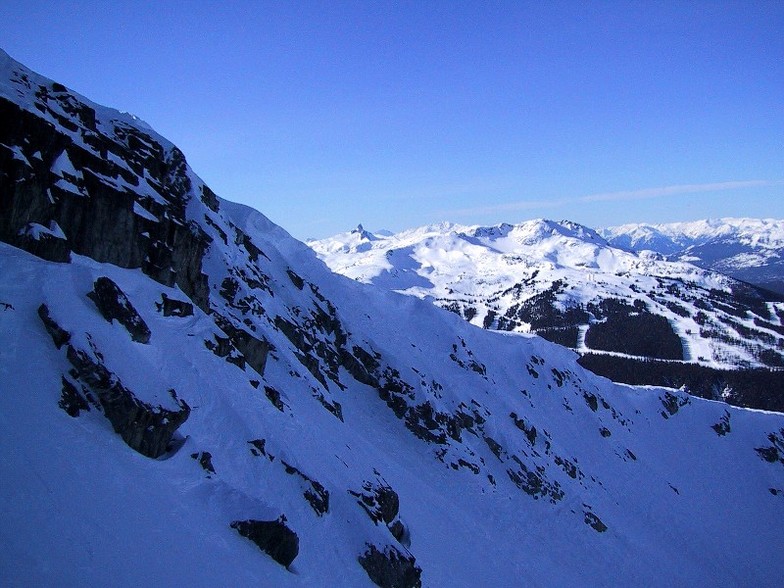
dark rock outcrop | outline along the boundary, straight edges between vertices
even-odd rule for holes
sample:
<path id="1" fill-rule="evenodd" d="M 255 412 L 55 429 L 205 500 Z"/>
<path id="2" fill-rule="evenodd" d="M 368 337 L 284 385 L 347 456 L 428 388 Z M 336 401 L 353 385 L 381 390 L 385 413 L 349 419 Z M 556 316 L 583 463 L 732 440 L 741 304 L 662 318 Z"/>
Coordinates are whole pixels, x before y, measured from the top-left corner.
<path id="1" fill-rule="evenodd" d="M 393 537 L 399 542 L 407 547 L 410 547 L 410 532 L 404 523 L 400 519 L 396 519 L 387 525 Z"/>
<path id="2" fill-rule="evenodd" d="M 188 419 L 190 408 L 184 401 L 178 399 L 174 390 L 168 391 L 179 410 L 170 410 L 161 406 L 153 406 L 136 398 L 132 392 L 122 384 L 119 378 L 87 353 L 70 344 L 71 335 L 53 319 L 47 306 L 43 303 L 38 309 L 38 314 L 58 349 L 66 344 L 66 356 L 71 365 L 70 376 L 82 386 L 84 392 L 94 396 L 113 428 L 132 449 L 148 457 L 156 458 L 168 451 L 177 428 Z M 84 407 L 81 396 L 72 383 L 63 378 L 63 393 L 59 405 L 75 417 Z"/>
<path id="3" fill-rule="evenodd" d="M 71 417 L 78 417 L 81 411 L 90 411 L 88 403 L 81 395 L 75 386 L 64 377 L 62 379 L 62 389 L 61 398 L 57 405 L 61 408 Z"/>
<path id="4" fill-rule="evenodd" d="M 204 470 L 210 474 L 216 474 L 212 461 L 212 454 L 206 450 L 202 452 L 191 453 L 191 458 L 195 459 Z"/>
<path id="5" fill-rule="evenodd" d="M 213 335 L 214 340 L 204 340 L 205 347 L 213 352 L 217 356 L 223 358 L 228 362 L 233 364 L 244 370 L 245 368 L 245 358 L 232 343 L 230 338 L 217 335 Z"/>
<path id="6" fill-rule="evenodd" d="M 761 458 L 768 462 L 773 463 L 779 462 L 784 465 L 784 429 L 781 429 L 777 434 L 776 432 L 768 434 L 768 439 L 771 443 L 771 445 L 767 447 L 761 447 L 755 448 L 755 450 Z"/>
<path id="7" fill-rule="evenodd" d="M 211 240 L 197 225 L 186 220 L 185 211 L 192 189 L 184 157 L 178 149 L 163 145 L 151 135 L 116 119 L 109 127 L 96 127 L 95 110 L 69 93 L 55 91 L 51 85 L 37 87 L 35 105 L 40 114 L 27 111 L 4 98 L 0 98 L 0 145 L 19 146 L 17 150 L 0 147 L 0 239 L 51 261 L 69 261 L 70 251 L 125 268 L 139 268 L 152 278 L 168 286 L 176 284 L 202 309 L 208 309 L 209 288 L 201 268 L 203 255 Z M 59 127 L 41 117 L 40 112 L 57 120 Z M 156 192 L 155 197 L 149 194 L 150 187 Z"/>
<path id="8" fill-rule="evenodd" d="M 250 334 L 244 329 L 236 327 L 226 318 L 214 312 L 213 316 L 217 325 L 228 335 L 231 343 L 242 355 L 246 363 L 261 376 L 263 377 L 266 366 L 268 355 L 272 347 L 266 340 L 259 339 Z"/>
<path id="9" fill-rule="evenodd" d="M 265 385 L 264 388 L 265 395 L 267 398 L 279 411 L 283 412 L 286 406 L 281 399 L 281 395 L 279 391 L 271 386 Z"/>
<path id="10" fill-rule="evenodd" d="M 201 198 L 207 207 L 214 212 L 218 212 L 219 208 L 219 203 L 217 195 L 207 186 L 203 186 Z"/>
<path id="11" fill-rule="evenodd" d="M 359 563 L 365 570 L 372 581 L 377 585 L 383 588 L 421 588 L 421 569 L 416 564 L 415 558 L 411 555 L 404 554 L 392 546 L 388 546 L 381 552 L 375 545 L 367 544 L 368 550 L 358 558 Z"/>
<path id="12" fill-rule="evenodd" d="M 115 430 L 130 447 L 143 455 L 153 458 L 159 457 L 168 451 L 174 435 L 179 426 L 186 421 L 190 413 L 190 407 L 183 401 L 177 399 L 174 390 L 170 390 L 173 400 L 178 403 L 180 409 L 175 411 L 146 403 L 136 398 L 132 392 L 122 384 L 118 378 L 102 365 L 96 362 L 86 353 L 68 344 L 67 357 L 72 366 L 71 375 L 87 387 L 97 398 L 105 415 Z"/>
<path id="13" fill-rule="evenodd" d="M 592 512 L 586 511 L 584 514 L 584 522 L 591 527 L 596 531 L 600 533 L 606 532 L 608 528 L 599 517 Z"/>
<path id="14" fill-rule="evenodd" d="M 667 391 L 660 400 L 666 411 L 661 411 L 661 415 L 666 419 L 677 414 L 680 409 L 688 404 L 689 404 L 689 397 L 684 395 L 677 395 Z"/>
<path id="15" fill-rule="evenodd" d="M 509 478 L 516 486 L 536 500 L 542 498 L 546 498 L 553 504 L 563 499 L 564 493 L 558 480 L 549 480 L 545 474 L 545 469 L 542 465 L 537 466 L 533 469 L 529 468 L 517 455 L 513 455 L 512 460 L 518 465 L 517 469 L 507 468 L 507 474 Z"/>
<path id="16" fill-rule="evenodd" d="M 183 317 L 192 316 L 194 312 L 192 303 L 170 298 L 164 293 L 162 293 L 162 303 L 156 303 L 156 308 L 166 317 L 174 316 L 179 317 Z"/>
<path id="17" fill-rule="evenodd" d="M 397 494 L 390 486 L 386 485 L 374 484 L 366 481 L 363 485 L 363 491 L 359 492 L 349 491 L 354 496 L 359 498 L 358 503 L 363 508 L 374 523 L 382 521 L 386 524 L 392 523 L 399 511 L 399 498 Z"/>
<path id="18" fill-rule="evenodd" d="M 59 349 L 65 344 L 69 342 L 71 337 L 69 332 L 62 328 L 51 318 L 49 309 L 45 304 L 41 304 L 37 311 L 39 317 L 42 321 L 47 331 L 51 337 L 56 347 Z"/>
<path id="19" fill-rule="evenodd" d="M 358 498 L 357 502 L 376 525 L 382 523 L 387 527 L 394 538 L 406 547 L 410 546 L 410 534 L 408 528 L 399 517 L 399 509 L 400 503 L 398 495 L 387 483 L 380 481 L 374 483 L 365 481 L 362 492 L 349 491 L 350 494 Z"/>
<path id="20" fill-rule="evenodd" d="M 297 556 L 299 552 L 299 536 L 285 524 L 285 516 L 281 516 L 278 520 L 272 521 L 250 520 L 232 522 L 231 527 L 237 530 L 239 534 L 257 544 L 259 548 L 280 564 L 288 568 Z"/>
<path id="21" fill-rule="evenodd" d="M 251 453 L 256 457 L 261 456 L 267 457 L 270 461 L 274 461 L 274 457 L 269 454 L 266 449 L 266 439 L 255 439 L 247 442 L 252 446 L 250 449 Z"/>
<path id="22" fill-rule="evenodd" d="M 716 432 L 718 436 L 723 436 L 731 432 L 730 415 L 729 411 L 725 411 L 724 415 L 722 417 L 719 422 L 712 425 L 711 428 Z"/>
<path id="23" fill-rule="evenodd" d="M 133 340 L 144 344 L 148 344 L 152 333 L 147 325 L 133 306 L 123 291 L 109 277 L 100 277 L 95 281 L 93 291 L 86 295 L 93 301 L 103 317 L 110 322 L 117 320 L 128 332 Z"/>
<path id="24" fill-rule="evenodd" d="M 30 223 L 20 231 L 12 241 L 14 245 L 45 260 L 64 263 L 70 261 L 70 249 L 67 239 L 64 234 L 60 233 L 55 222 L 51 220 L 49 230 L 38 223 Z"/>
<path id="25" fill-rule="evenodd" d="M 516 427 L 524 433 L 529 443 L 532 447 L 536 445 L 537 435 L 537 431 L 536 427 L 529 423 L 523 418 L 519 418 L 515 412 L 511 412 L 510 416 L 513 420 Z M 593 405 L 590 405 L 594 411 Z"/>
<path id="26" fill-rule="evenodd" d="M 328 490 L 319 482 L 306 475 L 302 471 L 283 460 L 280 460 L 287 474 L 291 475 L 295 475 L 302 479 L 305 484 L 303 495 L 319 518 L 329 511 L 329 505 L 330 495 Z"/>

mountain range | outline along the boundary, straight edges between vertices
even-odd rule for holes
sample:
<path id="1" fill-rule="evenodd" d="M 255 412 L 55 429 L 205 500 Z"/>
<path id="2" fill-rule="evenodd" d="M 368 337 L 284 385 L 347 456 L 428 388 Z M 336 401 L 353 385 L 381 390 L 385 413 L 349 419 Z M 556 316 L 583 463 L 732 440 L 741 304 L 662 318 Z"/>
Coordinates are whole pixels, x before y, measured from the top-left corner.
<path id="1" fill-rule="evenodd" d="M 669 259 L 689 262 L 705 269 L 713 270 L 774 291 L 780 294 L 784 293 L 784 221 L 773 219 L 723 218 L 719 219 L 655 225 L 641 224 L 625 225 L 599 230 L 600 234 L 612 245 L 633 251 L 650 250 L 663 254 Z"/>
<path id="2" fill-rule="evenodd" d="M 359 281 L 422 298 L 453 311 L 475 325 L 496 330 L 533 333 L 581 352 L 584 363 L 603 374 L 632 383 L 686 385 L 703 395 L 767 409 L 784 410 L 784 387 L 777 374 L 764 374 L 765 387 L 770 393 L 760 397 L 760 370 L 784 366 L 784 297 L 777 293 L 644 247 L 656 245 L 666 251 L 663 241 L 624 240 L 624 235 L 644 232 L 635 228 L 605 230 L 613 235 L 614 245 L 593 229 L 567 221 L 533 220 L 515 225 L 505 224 L 490 227 L 437 224 L 389 235 L 375 235 L 362 228 L 309 244 L 333 270 Z M 774 249 L 779 231 L 784 233 L 784 223 L 746 221 L 720 223 L 717 233 L 725 234 L 728 226 L 745 227 L 767 227 L 757 238 Z M 746 378 L 737 378 L 737 370 L 744 370 Z M 711 241 L 701 232 L 703 244 Z"/>
<path id="3" fill-rule="evenodd" d="M 313 251 L 256 211 L 220 198 L 191 170 L 182 152 L 136 117 L 102 106 L 0 54 L 0 347 L 1 573 L 4 585 L 393 586 L 779 585 L 784 528 L 784 416 L 695 398 L 680 389 L 618 385 L 581 367 L 574 352 L 536 336 L 482 329 L 428 302 L 332 273 Z M 411 256 L 392 253 L 389 265 L 420 288 L 436 280 L 409 267 Z M 701 287 L 731 288 L 722 276 L 692 274 Z M 596 268 L 623 267 L 628 258 L 596 256 Z M 776 303 L 765 302 L 769 323 L 779 322 Z M 583 232 L 584 228 L 542 225 L 541 230 Z M 472 236 L 503 243 L 500 234 Z M 684 281 L 696 268 L 682 264 Z M 576 254 L 552 250 L 553 259 Z"/>

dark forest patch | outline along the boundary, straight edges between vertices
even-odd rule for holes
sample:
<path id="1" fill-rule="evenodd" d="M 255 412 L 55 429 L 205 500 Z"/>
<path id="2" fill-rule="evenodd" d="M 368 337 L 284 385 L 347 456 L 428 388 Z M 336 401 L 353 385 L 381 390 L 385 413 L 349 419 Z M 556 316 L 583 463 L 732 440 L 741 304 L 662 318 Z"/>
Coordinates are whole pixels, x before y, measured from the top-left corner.
<path id="1" fill-rule="evenodd" d="M 605 299 L 598 305 L 592 305 L 593 314 L 604 320 L 590 326 L 586 334 L 586 346 L 593 349 L 616 352 L 632 355 L 664 359 L 683 360 L 683 347 L 680 339 L 666 318 L 649 312 L 643 303 L 639 300 L 633 305 L 617 299 Z"/>
<path id="2" fill-rule="evenodd" d="M 724 401 L 731 405 L 775 411 L 784 413 L 784 371 L 763 369 L 723 370 L 694 364 L 653 360 L 645 360 L 590 353 L 582 356 L 578 361 L 583 367 L 615 381 L 633 385 L 652 385 L 678 388 L 685 386 L 689 394 L 704 398 Z"/>

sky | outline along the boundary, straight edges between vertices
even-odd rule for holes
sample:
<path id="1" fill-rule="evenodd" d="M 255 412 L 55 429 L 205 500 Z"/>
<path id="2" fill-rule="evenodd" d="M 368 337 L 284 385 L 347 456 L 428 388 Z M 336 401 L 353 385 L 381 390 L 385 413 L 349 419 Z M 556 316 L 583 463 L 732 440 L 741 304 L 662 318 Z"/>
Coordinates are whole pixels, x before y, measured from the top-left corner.
<path id="1" fill-rule="evenodd" d="M 195 172 L 221 197 L 255 207 L 299 239 L 325 237 L 357 226 L 395 231 L 442 221 L 487 225 L 539 218 L 566 219 L 596 227 L 636 222 L 658 223 L 735 216 L 784 218 L 784 1 L 559 2 L 388 1 L 213 2 L 208 0 L 137 2 L 2 0 L 0 4 L 0 47 L 27 66 L 98 102 L 139 116 L 181 148 Z"/>

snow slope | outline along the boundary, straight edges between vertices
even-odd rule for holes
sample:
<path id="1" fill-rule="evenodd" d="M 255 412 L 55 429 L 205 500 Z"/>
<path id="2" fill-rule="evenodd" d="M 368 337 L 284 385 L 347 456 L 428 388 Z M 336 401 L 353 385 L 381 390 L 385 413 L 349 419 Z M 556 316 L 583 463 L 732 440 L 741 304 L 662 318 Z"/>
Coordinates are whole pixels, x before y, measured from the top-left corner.
<path id="1" fill-rule="evenodd" d="M 573 352 L 538 338 L 485 331 L 429 303 L 333 275 L 311 250 L 254 210 L 216 198 L 171 147 L 135 121 L 113 122 L 114 111 L 95 109 L 96 125 L 90 124 L 90 104 L 0 54 L 3 92 L 0 107 L 23 122 L 0 130 L 0 203 L 4 219 L 0 227 L 0 464 L 4 473 L 0 491 L 0 571 L 4 585 L 362 586 L 377 585 L 428 586 L 779 585 L 784 529 L 784 416 L 694 399 L 676 390 L 620 386 L 581 369 Z M 170 415 L 187 415 L 161 456 L 143 456 L 110 422 L 112 401 L 127 399 L 156 433 L 171 426 Z M 285 568 L 231 526 L 238 520 L 280 521 L 299 538 L 296 558 Z M 73 113 L 49 120 L 43 88 L 74 104 Z M 107 280 L 116 286 L 117 318 L 106 319 L 97 291 Z M 148 341 L 127 326 L 141 321 L 148 326 Z M 107 219 L 98 237 L 89 231 L 103 214 Z M 51 230 L 28 235 L 31 223 Z M 108 159 L 118 167 L 95 169 Z M 55 186 L 64 179 L 76 189 Z"/>

